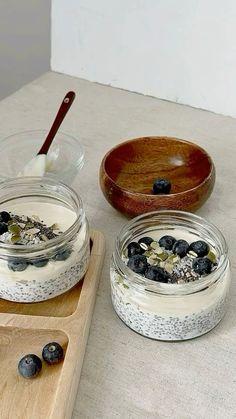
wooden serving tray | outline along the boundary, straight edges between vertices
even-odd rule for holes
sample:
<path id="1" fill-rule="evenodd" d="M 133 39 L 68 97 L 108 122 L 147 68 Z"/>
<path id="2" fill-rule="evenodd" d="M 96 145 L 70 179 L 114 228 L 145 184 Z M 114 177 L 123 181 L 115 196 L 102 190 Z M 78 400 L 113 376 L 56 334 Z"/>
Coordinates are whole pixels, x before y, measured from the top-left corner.
<path id="1" fill-rule="evenodd" d="M 83 359 L 90 326 L 98 283 L 103 261 L 105 248 L 104 237 L 99 231 L 93 231 L 91 235 L 92 244 L 89 268 L 84 278 L 76 287 L 64 294 L 55 298 L 41 303 L 25 304 L 12 303 L 5 300 L 0 300 L 0 419 L 67 419 L 71 418 L 82 366 Z M 51 341 L 56 341 L 63 346 L 65 355 L 64 361 L 59 364 L 50 366 L 43 362 L 42 372 L 35 379 L 25 379 L 18 374 L 17 368 L 20 358 L 28 353 L 34 353 L 42 359 L 41 355 L 43 346 Z"/>

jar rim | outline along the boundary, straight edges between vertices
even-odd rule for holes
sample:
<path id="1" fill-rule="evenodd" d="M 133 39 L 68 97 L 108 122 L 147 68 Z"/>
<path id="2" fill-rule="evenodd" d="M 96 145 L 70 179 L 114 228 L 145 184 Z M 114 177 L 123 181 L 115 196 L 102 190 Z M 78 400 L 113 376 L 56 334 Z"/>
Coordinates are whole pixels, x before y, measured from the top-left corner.
<path id="1" fill-rule="evenodd" d="M 224 271 L 228 263 L 228 247 L 225 239 L 222 233 L 214 224 L 195 214 L 183 211 L 173 210 L 159 210 L 146 213 L 138 216 L 134 218 L 123 227 L 116 239 L 115 246 L 115 254 L 118 255 L 119 263 L 122 270 L 125 275 L 126 279 L 131 285 L 140 289 L 145 288 L 145 291 L 154 293 L 170 295 L 176 295 L 191 294 L 202 290 L 216 281 L 217 273 Z M 122 237 L 124 237 L 128 230 L 130 230 L 136 226 L 139 222 L 150 219 L 154 217 L 160 217 L 165 215 L 170 217 L 173 220 L 175 216 L 183 220 L 197 223 L 208 227 L 214 235 L 214 241 L 218 241 L 222 250 L 222 255 L 221 253 L 219 263 L 216 268 L 216 269 L 206 276 L 198 280 L 182 284 L 163 283 L 150 280 L 132 271 L 125 263 L 122 258 L 121 246 L 120 245 Z M 132 272 L 132 279 L 130 279 L 130 275 Z"/>
<path id="2" fill-rule="evenodd" d="M 25 177 L 21 177 L 7 180 L 1 183 L 0 184 L 0 192 L 12 186 L 12 187 L 17 185 L 22 187 L 25 186 L 36 186 L 34 185 L 42 186 L 43 184 L 48 185 L 52 187 L 60 187 L 70 195 L 78 210 L 75 210 L 76 216 L 76 220 L 72 223 L 70 227 L 63 232 L 58 236 L 47 241 L 42 243 L 27 245 L 22 245 L 3 243 L 0 242 L 0 250 L 13 251 L 18 253 L 22 253 L 27 251 L 34 252 L 42 251 L 55 246 L 59 245 L 62 241 L 69 240 L 72 238 L 78 229 L 78 225 L 81 225 L 85 217 L 82 200 L 75 190 L 63 183 L 55 180 L 46 176 L 42 177 L 32 177 L 29 176 Z M 37 196 L 36 192 L 21 193 L 20 197 L 28 196 Z M 49 196 L 46 192 L 40 195 L 43 196 Z M 11 199 L 9 195 L 6 198 L 6 202 Z M 0 196 L 0 203 L 2 201 Z"/>

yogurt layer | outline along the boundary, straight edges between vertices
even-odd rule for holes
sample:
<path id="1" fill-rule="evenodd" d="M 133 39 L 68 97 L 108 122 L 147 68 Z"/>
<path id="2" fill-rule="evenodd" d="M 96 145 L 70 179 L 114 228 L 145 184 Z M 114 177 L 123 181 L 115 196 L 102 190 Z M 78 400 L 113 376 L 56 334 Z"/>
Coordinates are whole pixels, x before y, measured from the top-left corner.
<path id="1" fill-rule="evenodd" d="M 113 305 L 118 315 L 130 328 L 143 335 L 154 339 L 167 340 L 180 340 L 189 339 L 203 334 L 207 332 L 217 325 L 222 318 L 225 312 L 228 292 L 230 283 L 230 272 L 228 264 L 220 279 L 218 276 L 218 271 L 212 272 L 212 283 L 205 288 L 203 287 L 199 291 L 191 293 L 191 283 L 185 285 L 185 289 L 189 286 L 189 293 L 182 294 L 177 295 L 179 284 L 165 284 L 164 290 L 169 289 L 170 294 L 160 293 L 156 293 L 144 289 L 132 283 L 132 270 L 129 278 L 125 278 L 114 263 L 111 270 L 111 292 Z M 186 240 L 190 243 L 199 239 L 197 235 L 193 234 L 186 230 L 174 229 L 176 230 L 162 230 L 150 232 L 150 236 L 155 240 L 167 234 L 173 235 L 177 239 L 182 239 Z M 215 244 L 209 243 L 213 249 Z M 152 285 L 153 281 L 147 281 Z"/>
<path id="2" fill-rule="evenodd" d="M 41 155 L 37 155 L 30 160 L 23 169 L 23 170 L 19 172 L 17 176 L 19 177 L 24 176 L 44 176 L 46 168 L 46 162 L 47 156 L 44 154 L 39 154 Z"/>
<path id="3" fill-rule="evenodd" d="M 54 297 L 71 288 L 82 279 L 87 269 L 89 260 L 89 242 L 87 222 L 84 222 L 79 232 L 73 240 L 72 245 L 72 252 L 66 260 L 59 260 L 49 259 L 47 265 L 39 268 L 30 264 L 25 271 L 13 271 L 8 268 L 8 262 L 0 258 L 0 297 L 6 299 L 13 301 L 28 302 L 40 301 Z M 71 210 L 63 206 L 45 202 L 24 202 L 23 197 L 22 200 L 13 201 L 9 204 L 0 207 L 0 211 L 4 210 L 20 216 L 28 216 L 37 215 L 45 224 L 49 226 L 55 223 L 59 225 L 60 231 L 64 232 L 76 221 L 76 214 Z"/>

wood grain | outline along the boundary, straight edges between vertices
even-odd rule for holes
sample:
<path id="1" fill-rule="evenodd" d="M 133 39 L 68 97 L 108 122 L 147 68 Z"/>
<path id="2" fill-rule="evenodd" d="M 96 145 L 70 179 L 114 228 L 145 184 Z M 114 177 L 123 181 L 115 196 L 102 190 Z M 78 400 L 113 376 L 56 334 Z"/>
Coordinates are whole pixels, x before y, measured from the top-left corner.
<path id="1" fill-rule="evenodd" d="M 80 281 L 77 285 L 70 290 L 65 293 L 61 295 L 51 299 L 49 304 L 49 300 L 35 303 L 19 303 L 11 302 L 6 300 L 0 299 L 0 313 L 10 313 L 41 316 L 54 317 L 65 317 L 73 314 L 77 307 L 80 296 L 81 290 L 83 285 L 83 281 Z"/>
<path id="2" fill-rule="evenodd" d="M 212 192 L 215 180 L 215 171 L 213 163 L 209 155 L 200 147 L 193 143 L 175 138 L 171 137 L 143 137 L 131 140 L 120 144 L 108 152 L 103 159 L 100 169 L 100 184 L 105 197 L 111 205 L 126 215 L 132 217 L 143 213 L 160 209 L 176 209 L 188 211 L 194 211 L 202 206 Z M 172 185 L 170 194 L 166 195 L 153 195 L 152 190 L 153 181 L 158 178 L 164 178 L 169 180 Z"/>
<path id="3" fill-rule="evenodd" d="M 0 407 L 0 419 L 67 419 L 71 418 L 87 340 L 100 273 L 103 262 L 105 247 L 103 234 L 97 231 L 93 231 L 91 237 L 93 242 L 89 267 L 83 281 L 80 285 L 61 296 L 41 303 L 29 304 L 16 304 L 0 300 L 0 366 L 1 372 L 0 395 L 1 400 Z M 18 360 L 27 353 L 34 353 L 41 357 L 42 347 L 50 341 L 57 341 L 63 346 L 65 354 L 64 361 L 55 366 L 49 366 L 44 363 L 42 370 L 37 378 L 30 380 L 20 377 L 17 371 Z"/>

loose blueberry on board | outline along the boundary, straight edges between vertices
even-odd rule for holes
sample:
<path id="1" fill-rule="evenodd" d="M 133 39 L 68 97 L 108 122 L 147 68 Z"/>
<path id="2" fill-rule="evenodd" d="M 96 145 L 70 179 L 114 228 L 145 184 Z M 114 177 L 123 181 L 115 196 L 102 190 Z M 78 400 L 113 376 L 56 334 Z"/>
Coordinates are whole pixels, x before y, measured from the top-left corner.
<path id="1" fill-rule="evenodd" d="M 33 354 L 27 354 L 19 361 L 18 366 L 18 370 L 21 376 L 25 378 L 33 378 L 37 376 L 38 375 L 42 368 L 42 363 L 40 359 L 37 355 Z"/>
<path id="2" fill-rule="evenodd" d="M 0 222 L 0 235 L 1 235 L 7 232 L 8 231 L 8 227 L 6 223 L 2 222 Z"/>
<path id="3" fill-rule="evenodd" d="M 150 244 L 154 241 L 153 240 L 151 237 L 145 236 L 147 237 L 142 237 L 142 238 L 138 240 L 138 242 L 140 245 L 143 244 L 147 245 L 149 248 Z"/>
<path id="4" fill-rule="evenodd" d="M 187 254 L 189 247 L 188 241 L 180 239 L 175 242 L 172 249 L 173 253 L 177 255 L 181 258 L 183 258 Z"/>
<path id="5" fill-rule="evenodd" d="M 144 255 L 134 255 L 129 258 L 127 265 L 132 271 L 138 274 L 144 274 L 148 266 L 147 259 Z"/>
<path id="6" fill-rule="evenodd" d="M 151 280 L 160 282 L 164 283 L 168 283 L 169 277 L 168 273 L 161 268 L 162 267 L 154 266 L 150 266 L 146 269 L 145 274 L 145 276 L 146 278 Z"/>
<path id="7" fill-rule="evenodd" d="M 137 242 L 133 242 L 129 243 L 127 247 L 128 253 L 128 257 L 129 257 L 133 256 L 137 254 L 141 254 L 145 252 L 144 251 Z"/>
<path id="8" fill-rule="evenodd" d="M 47 259 L 43 259 L 39 260 L 36 260 L 32 262 L 33 266 L 37 267 L 38 268 L 43 267 L 47 265 L 49 260 Z"/>
<path id="9" fill-rule="evenodd" d="M 8 263 L 8 268 L 13 271 L 23 271 L 27 268 L 28 264 L 26 261 L 22 260 L 17 261 L 9 260 Z"/>
<path id="10" fill-rule="evenodd" d="M 4 211 L 3 211 L 1 212 L 0 213 L 0 222 L 8 223 L 8 222 L 11 218 L 10 214 L 8 212 Z"/>
<path id="11" fill-rule="evenodd" d="M 205 242 L 201 240 L 197 241 L 196 241 L 190 244 L 188 251 L 192 251 L 196 253 L 198 257 L 203 257 L 207 255 L 210 249 L 208 244 Z"/>
<path id="12" fill-rule="evenodd" d="M 63 349 L 60 344 L 59 344 L 56 342 L 50 342 L 44 346 L 42 353 L 42 358 L 43 356 L 44 361 L 51 365 L 52 364 L 56 364 L 60 362 L 63 358 L 64 352 L 63 354 Z"/>
<path id="13" fill-rule="evenodd" d="M 71 254 L 71 250 L 67 249 L 66 250 L 62 250 L 58 251 L 58 252 L 54 257 L 55 260 L 58 261 L 63 261 L 67 259 L 70 255 Z"/>
<path id="14" fill-rule="evenodd" d="M 176 241 L 176 239 L 174 237 L 167 235 L 164 236 L 159 239 L 159 245 L 167 250 L 172 250 L 173 246 Z"/>
<path id="15" fill-rule="evenodd" d="M 160 179 L 156 179 L 153 184 L 153 193 L 156 194 L 169 194 L 171 189 L 171 183 L 167 179 L 159 178 Z"/>
<path id="16" fill-rule="evenodd" d="M 196 258 L 193 260 L 192 267 L 195 272 L 200 275 L 208 274 L 211 272 L 213 265 L 211 261 L 207 258 L 203 258 L 199 257 L 200 258 Z"/>

